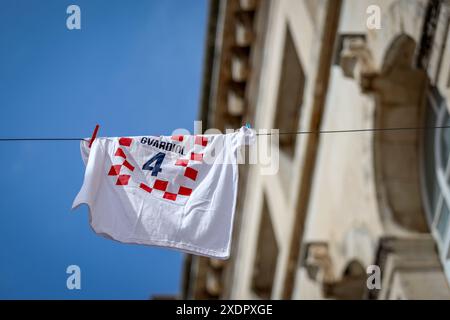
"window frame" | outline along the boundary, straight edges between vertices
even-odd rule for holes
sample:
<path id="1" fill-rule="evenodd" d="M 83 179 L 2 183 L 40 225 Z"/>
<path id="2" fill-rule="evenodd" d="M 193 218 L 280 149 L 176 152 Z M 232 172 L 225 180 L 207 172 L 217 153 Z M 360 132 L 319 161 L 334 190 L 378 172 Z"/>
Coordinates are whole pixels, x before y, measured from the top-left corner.
<path id="1" fill-rule="evenodd" d="M 444 122 L 450 117 L 445 99 L 441 98 L 437 91 L 430 90 L 427 96 L 427 101 L 425 113 L 434 112 L 435 118 L 434 128 L 424 130 L 434 130 L 432 137 L 434 145 L 433 151 L 434 153 L 434 163 L 432 164 L 434 177 L 437 183 L 437 196 L 436 205 L 433 212 L 431 212 L 431 203 L 434 199 L 430 199 L 428 190 L 429 186 L 426 178 L 429 173 L 426 167 L 427 164 L 425 144 L 429 142 L 424 134 L 422 137 L 421 150 L 421 174 L 422 196 L 424 200 L 424 206 L 431 233 L 437 244 L 440 259 L 445 271 L 448 280 L 450 283 L 450 212 L 444 229 L 444 237 L 439 231 L 438 225 L 443 211 L 443 206 L 446 205 L 447 209 L 450 211 L 450 153 L 444 165 L 443 160 L 443 152 L 442 147 L 444 130 L 449 130 L 448 134 L 450 134 L 450 129 L 441 127 L 448 125 Z"/>

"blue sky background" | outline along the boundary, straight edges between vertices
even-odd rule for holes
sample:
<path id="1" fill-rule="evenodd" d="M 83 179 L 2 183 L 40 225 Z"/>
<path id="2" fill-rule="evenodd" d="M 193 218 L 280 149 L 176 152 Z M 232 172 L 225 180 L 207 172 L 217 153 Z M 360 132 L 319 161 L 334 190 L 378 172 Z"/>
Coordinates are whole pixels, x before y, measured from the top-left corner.
<path id="1" fill-rule="evenodd" d="M 99 136 L 169 134 L 176 128 L 193 129 L 193 121 L 197 118 L 207 14 L 207 0 L 132 0 L 70 0 L 2 0 L 0 14 L 0 137 L 88 137 L 97 123 L 101 124 Z M 89 226 L 86 206 L 71 212 L 71 204 L 82 184 L 84 170 L 77 141 L 70 142 L 0 142 L 0 163 L 1 171 L 0 196 L 0 299 L 146 299 L 153 294 L 175 294 L 180 288 L 182 254 L 172 250 L 117 243 L 95 235 Z M 66 27 L 66 7 L 75 3 L 81 7 L 82 30 L 69 31 Z M 66 289 L 66 267 L 72 264 L 80 265 L 82 275 L 82 290 Z"/>

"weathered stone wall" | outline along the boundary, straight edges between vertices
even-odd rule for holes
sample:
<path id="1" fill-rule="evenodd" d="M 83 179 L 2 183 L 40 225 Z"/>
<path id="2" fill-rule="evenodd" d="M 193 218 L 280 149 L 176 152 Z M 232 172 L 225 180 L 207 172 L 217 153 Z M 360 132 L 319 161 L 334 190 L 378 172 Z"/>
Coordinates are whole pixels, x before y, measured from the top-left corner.
<path id="1" fill-rule="evenodd" d="M 420 131 L 364 131 L 299 135 L 282 143 L 291 144 L 280 153 L 280 170 L 276 175 L 264 176 L 256 165 L 246 166 L 242 173 L 241 196 L 239 200 L 231 260 L 218 265 L 204 259 L 194 259 L 191 265 L 195 267 L 191 281 L 198 292 L 212 291 L 215 297 L 236 298 L 291 298 L 295 299 L 352 298 L 448 298 L 450 293 L 434 241 L 429 232 L 421 201 L 420 158 Z M 208 127 L 225 127 L 245 118 L 257 129 L 277 127 L 277 113 L 291 111 L 288 97 L 280 97 L 280 92 L 294 92 L 293 98 L 300 100 L 297 131 L 370 129 L 375 128 L 418 127 L 422 124 L 428 85 L 435 85 L 444 97 L 450 98 L 449 72 L 450 68 L 449 1 L 442 1 L 438 17 L 434 8 L 436 1 L 420 0 L 233 0 L 219 1 L 218 34 L 212 65 L 210 91 L 206 92 L 205 109 L 209 119 Z M 258 11 L 264 1 L 266 15 L 256 18 L 255 35 L 245 20 L 231 20 L 233 11 L 240 7 Z M 366 289 L 366 267 L 378 263 L 382 272 L 382 290 L 370 291 Z M 381 30 L 369 30 L 366 24 L 368 16 L 366 9 L 374 5 L 381 9 Z M 286 76 L 286 59 L 293 59 L 292 67 L 301 70 L 302 77 Z M 251 47 L 244 56 L 231 49 L 235 44 Z M 229 86 L 230 81 L 246 84 L 240 87 Z M 416 284 L 424 281 L 428 283 L 427 288 Z M 236 30 L 226 35 L 223 30 Z"/>

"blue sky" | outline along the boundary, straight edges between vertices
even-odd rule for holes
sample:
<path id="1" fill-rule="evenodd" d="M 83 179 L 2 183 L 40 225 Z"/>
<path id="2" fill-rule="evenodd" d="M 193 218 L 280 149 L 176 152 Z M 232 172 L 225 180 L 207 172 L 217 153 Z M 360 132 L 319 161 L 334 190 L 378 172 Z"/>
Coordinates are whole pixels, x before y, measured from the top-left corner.
<path id="1" fill-rule="evenodd" d="M 97 123 L 101 124 L 99 136 L 169 134 L 176 128 L 192 129 L 198 113 L 203 53 L 207 15 L 207 0 L 132 0 L 40 0 L 2 0 L 0 14 L 0 137 L 88 137 Z M 71 212 L 71 204 L 82 184 L 84 170 L 77 142 L 0 142 L 0 165 L 2 169 L 0 191 L 0 299 L 146 299 L 153 294 L 174 294 L 180 290 L 182 254 L 172 250 L 123 244 L 97 236 L 89 227 L 86 206 Z M 67 290 L 66 285 L 66 267 L 73 264 L 81 267 L 81 290 Z M 81 7 L 81 30 L 66 29 L 66 9 L 71 3 Z"/>

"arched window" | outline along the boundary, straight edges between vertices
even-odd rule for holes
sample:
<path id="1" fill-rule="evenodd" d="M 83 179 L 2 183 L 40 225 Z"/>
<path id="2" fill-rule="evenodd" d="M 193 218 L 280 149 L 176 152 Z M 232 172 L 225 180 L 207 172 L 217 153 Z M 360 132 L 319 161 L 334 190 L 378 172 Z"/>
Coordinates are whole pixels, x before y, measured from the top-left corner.
<path id="1" fill-rule="evenodd" d="M 438 127 L 435 129 L 424 130 L 422 148 L 423 159 L 422 170 L 423 201 L 430 229 L 437 242 L 442 262 L 446 270 L 447 277 L 450 278 L 449 246 L 450 236 L 449 228 L 450 206 L 450 128 L 439 128 L 441 127 L 450 126 L 450 115 L 445 101 L 439 94 L 436 89 L 431 89 L 427 97 L 428 103 L 426 111 L 426 127 Z"/>

